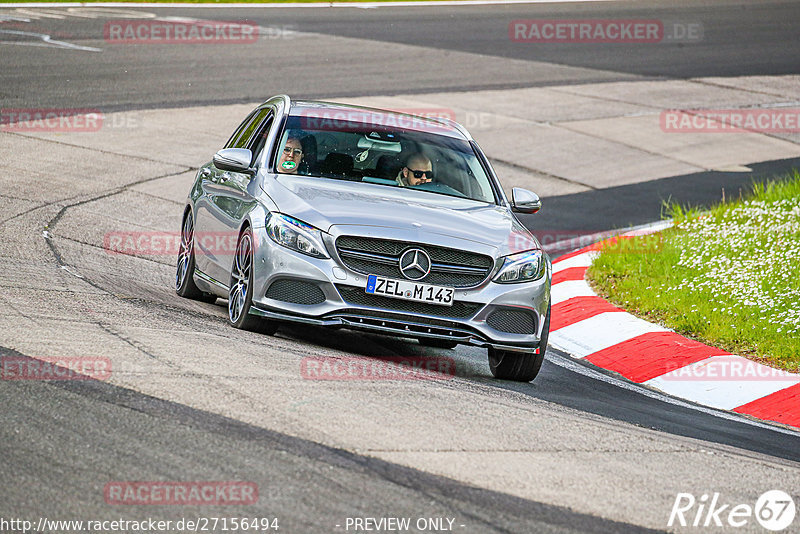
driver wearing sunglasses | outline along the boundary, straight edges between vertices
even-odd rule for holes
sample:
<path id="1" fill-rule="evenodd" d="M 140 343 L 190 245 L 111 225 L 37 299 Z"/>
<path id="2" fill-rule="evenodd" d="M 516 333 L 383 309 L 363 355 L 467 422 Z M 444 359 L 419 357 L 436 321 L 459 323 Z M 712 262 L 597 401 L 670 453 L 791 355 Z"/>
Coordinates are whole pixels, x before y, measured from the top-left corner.
<path id="1" fill-rule="evenodd" d="M 301 141 L 296 137 L 290 135 L 280 155 L 277 167 L 279 173 L 297 174 L 299 166 L 303 157 L 303 151 Z"/>
<path id="2" fill-rule="evenodd" d="M 400 170 L 396 179 L 397 183 L 402 187 L 415 186 L 427 183 L 433 180 L 432 164 L 429 158 L 421 153 L 414 153 L 407 158 L 405 164 Z"/>

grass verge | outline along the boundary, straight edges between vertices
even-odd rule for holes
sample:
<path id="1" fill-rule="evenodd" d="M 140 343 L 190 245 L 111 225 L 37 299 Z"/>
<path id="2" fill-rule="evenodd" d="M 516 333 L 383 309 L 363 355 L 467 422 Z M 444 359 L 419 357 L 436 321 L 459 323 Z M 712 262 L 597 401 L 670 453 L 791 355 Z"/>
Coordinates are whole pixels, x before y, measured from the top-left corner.
<path id="1" fill-rule="evenodd" d="M 767 184 L 755 184 L 747 197 L 731 202 L 723 202 L 704 212 L 675 204 L 668 206 L 668 215 L 675 219 L 675 226 L 657 235 L 633 238 L 629 243 L 605 248 L 586 274 L 595 291 L 631 313 L 674 329 L 680 334 L 775 367 L 800 373 L 800 173 L 796 172 Z"/>

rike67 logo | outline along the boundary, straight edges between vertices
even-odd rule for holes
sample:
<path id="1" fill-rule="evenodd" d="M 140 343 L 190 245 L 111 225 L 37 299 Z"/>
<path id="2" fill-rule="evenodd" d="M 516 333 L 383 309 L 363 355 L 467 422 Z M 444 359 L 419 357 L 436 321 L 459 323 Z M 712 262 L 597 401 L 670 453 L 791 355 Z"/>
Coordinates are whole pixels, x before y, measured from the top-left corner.
<path id="1" fill-rule="evenodd" d="M 757 499 L 754 506 L 746 503 L 736 504 L 724 502 L 719 493 L 705 494 L 698 498 L 690 493 L 678 493 L 672 508 L 667 525 L 669 527 L 731 527 L 740 528 L 751 524 L 754 518 L 765 529 L 775 532 L 786 530 L 794 522 L 796 511 L 795 502 L 789 494 L 780 490 L 772 490 L 764 493 Z"/>

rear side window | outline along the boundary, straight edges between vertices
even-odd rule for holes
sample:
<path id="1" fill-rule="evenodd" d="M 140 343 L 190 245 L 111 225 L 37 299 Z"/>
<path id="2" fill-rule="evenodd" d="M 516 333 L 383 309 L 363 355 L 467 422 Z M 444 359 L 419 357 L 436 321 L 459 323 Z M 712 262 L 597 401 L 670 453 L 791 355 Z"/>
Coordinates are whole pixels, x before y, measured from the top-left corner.
<path id="1" fill-rule="evenodd" d="M 242 133 L 251 122 L 253 118 L 259 110 L 253 110 L 247 117 L 237 128 L 233 135 L 229 139 L 224 148 L 233 148 L 237 140 L 241 137 Z"/>
<path id="2" fill-rule="evenodd" d="M 225 148 L 246 148 L 249 141 L 253 133 L 262 121 L 270 112 L 270 108 L 263 108 L 255 111 L 243 122 L 231 138 Z"/>
<path id="3" fill-rule="evenodd" d="M 263 124 L 258 130 L 257 134 L 253 136 L 248 145 L 253 154 L 253 159 L 252 164 L 259 160 L 262 151 L 266 143 L 266 140 L 271 130 L 272 125 L 274 122 L 274 117 L 270 115 L 266 119 Z"/>

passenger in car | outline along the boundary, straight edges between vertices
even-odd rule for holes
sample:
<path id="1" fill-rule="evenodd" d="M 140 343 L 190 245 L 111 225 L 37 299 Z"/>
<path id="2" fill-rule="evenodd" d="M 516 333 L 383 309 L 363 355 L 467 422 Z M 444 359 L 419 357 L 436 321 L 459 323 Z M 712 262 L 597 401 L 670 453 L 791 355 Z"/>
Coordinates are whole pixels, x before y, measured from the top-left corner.
<path id="1" fill-rule="evenodd" d="M 405 161 L 405 165 L 400 170 L 396 178 L 397 183 L 402 187 L 415 186 L 430 182 L 433 178 L 432 165 L 430 159 L 421 152 L 411 154 Z"/>
<path id="2" fill-rule="evenodd" d="M 303 150 L 301 141 L 298 137 L 290 134 L 280 156 L 277 167 L 277 171 L 281 173 L 293 174 L 297 174 L 298 170 L 303 158 Z"/>

